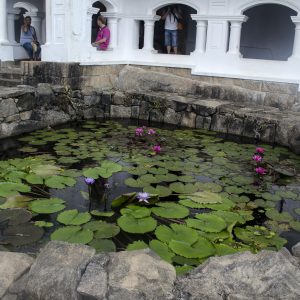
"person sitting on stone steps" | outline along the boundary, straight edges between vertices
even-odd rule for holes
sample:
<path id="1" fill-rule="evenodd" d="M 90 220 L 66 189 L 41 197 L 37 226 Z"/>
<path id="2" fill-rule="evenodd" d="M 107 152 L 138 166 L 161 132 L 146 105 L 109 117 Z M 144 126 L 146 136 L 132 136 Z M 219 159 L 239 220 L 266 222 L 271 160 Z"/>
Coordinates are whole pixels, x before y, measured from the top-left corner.
<path id="1" fill-rule="evenodd" d="M 26 16 L 24 20 L 24 23 L 21 28 L 21 32 L 20 43 L 24 48 L 28 54 L 30 60 L 39 60 L 40 58 L 41 49 L 40 44 L 38 41 L 36 32 L 35 28 L 31 25 L 31 18 L 30 16 Z"/>

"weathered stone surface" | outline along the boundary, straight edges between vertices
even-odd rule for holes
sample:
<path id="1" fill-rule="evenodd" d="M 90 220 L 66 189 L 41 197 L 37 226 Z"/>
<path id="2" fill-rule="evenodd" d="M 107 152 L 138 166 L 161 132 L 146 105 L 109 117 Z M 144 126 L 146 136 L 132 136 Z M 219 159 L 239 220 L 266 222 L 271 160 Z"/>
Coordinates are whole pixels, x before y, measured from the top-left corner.
<path id="1" fill-rule="evenodd" d="M 300 154 L 300 122 L 296 125 L 295 125 L 289 133 L 288 136 L 289 134 L 288 142 L 289 140 L 289 146 L 292 151 L 297 154 Z"/>
<path id="2" fill-rule="evenodd" d="M 88 265 L 85 272 L 82 277 L 79 284 L 77 290 L 83 299 L 108 299 L 108 284 L 109 274 L 107 273 L 107 269 L 110 258 L 108 254 L 101 254 L 93 257 L 93 258 Z"/>
<path id="3" fill-rule="evenodd" d="M 292 251 L 293 255 L 299 258 L 300 260 L 300 242 L 297 243 L 297 244 L 292 247 Z"/>
<path id="4" fill-rule="evenodd" d="M 184 127 L 195 128 L 196 124 L 196 119 L 197 115 L 195 113 L 191 112 L 190 113 L 186 112 L 187 113 L 183 113 L 181 121 L 181 123 L 180 125 Z"/>
<path id="5" fill-rule="evenodd" d="M 3 116 L 4 118 L 15 114 L 18 112 L 14 99 L 0 99 L 0 115 L 1 119 Z"/>
<path id="6" fill-rule="evenodd" d="M 196 127 L 197 129 L 201 129 L 210 130 L 211 121 L 211 117 L 207 117 L 197 116 L 196 119 Z"/>
<path id="7" fill-rule="evenodd" d="M 127 100 L 125 94 L 121 92 L 118 91 L 113 95 L 112 100 L 112 104 L 117 105 L 122 105 L 127 106 L 127 104 L 130 104 L 125 100 Z"/>
<path id="8" fill-rule="evenodd" d="M 110 116 L 113 118 L 130 118 L 131 116 L 131 107 L 122 106 L 118 105 L 111 105 L 110 108 Z"/>
<path id="9" fill-rule="evenodd" d="M 34 259 L 26 254 L 9 252 L 1 252 L 0 259 L 0 298 L 2 298 L 7 291 L 10 285 L 16 280 L 25 272 L 28 270 L 34 261 Z"/>
<path id="10" fill-rule="evenodd" d="M 164 116 L 164 123 L 177 125 L 180 124 L 182 116 L 182 114 L 180 113 L 178 113 L 174 110 L 170 108 L 168 108 L 165 113 Z"/>
<path id="11" fill-rule="evenodd" d="M 194 112 L 198 115 L 205 117 L 211 116 L 216 113 L 218 109 L 222 106 L 229 104 L 229 102 L 225 101 L 220 101 L 212 99 L 212 100 L 195 100 L 192 106 Z"/>
<path id="12" fill-rule="evenodd" d="M 23 288 L 23 299 L 37 299 L 50 300 L 54 299 L 58 300 L 73 299 L 80 299 L 76 289 L 82 274 L 95 252 L 93 248 L 83 245 L 68 244 L 63 242 L 54 241 L 47 244 L 43 249 L 32 266 L 28 274 L 26 284 Z"/>
<path id="13" fill-rule="evenodd" d="M 148 249 L 143 250 L 128 252 L 121 252 L 113 254 L 110 254 L 111 260 L 108 266 L 109 278 L 109 300 L 115 300 L 119 299 L 130 300 L 138 300 L 142 299 L 147 300 L 163 300 L 172 299 L 172 287 L 177 275 L 173 266 L 160 259 L 155 253 Z"/>
<path id="14" fill-rule="evenodd" d="M 241 253 L 227 256 L 210 258 L 208 261 L 186 275 L 177 279 L 174 292 L 178 299 L 196 300 L 200 299 L 215 300 L 222 299 L 239 300 L 244 299 L 269 300 L 273 299 L 280 300 L 295 300 L 300 298 L 300 270 L 298 262 L 285 248 L 278 252 L 266 251 L 262 251 L 255 255 L 249 252 Z"/>

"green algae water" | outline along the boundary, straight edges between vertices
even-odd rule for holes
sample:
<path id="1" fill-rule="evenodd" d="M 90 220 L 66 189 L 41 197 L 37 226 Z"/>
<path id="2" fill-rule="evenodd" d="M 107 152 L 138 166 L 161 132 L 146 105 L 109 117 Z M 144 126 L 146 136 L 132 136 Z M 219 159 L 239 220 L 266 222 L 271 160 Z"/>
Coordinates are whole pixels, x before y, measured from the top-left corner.
<path id="1" fill-rule="evenodd" d="M 138 127 L 129 122 L 109 121 L 90 121 L 62 128 L 41 130 L 1 142 L 0 181 L 0 247 L 5 250 L 35 254 L 48 240 L 57 240 L 87 244 L 99 251 L 110 251 L 133 250 L 149 247 L 165 260 L 173 264 L 179 274 L 195 267 L 211 256 L 231 254 L 241 251 L 257 252 L 263 249 L 277 250 L 284 246 L 290 247 L 300 241 L 300 158 L 285 148 L 258 144 L 264 151 L 259 166 L 264 169 L 264 174 L 257 174 L 258 163 L 253 160 L 257 145 L 238 143 L 224 139 L 215 133 L 199 130 L 168 128 L 158 128 L 151 126 Z"/>

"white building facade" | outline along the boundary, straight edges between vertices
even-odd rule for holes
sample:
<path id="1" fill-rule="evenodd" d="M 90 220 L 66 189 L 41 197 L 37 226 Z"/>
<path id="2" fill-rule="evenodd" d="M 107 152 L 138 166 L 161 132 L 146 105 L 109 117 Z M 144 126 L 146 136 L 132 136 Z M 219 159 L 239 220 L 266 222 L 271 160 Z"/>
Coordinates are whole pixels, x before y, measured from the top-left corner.
<path id="1" fill-rule="evenodd" d="M 300 84 L 300 0 L 127 0 L 26 0 L 22 2 L 15 0 L 0 0 L 0 60 L 5 61 L 26 58 L 26 52 L 18 43 L 23 16 L 32 16 L 32 23 L 42 44 L 42 60 L 53 62 L 78 62 L 85 65 L 129 64 L 189 68 L 194 75 L 199 75 L 295 83 Z M 163 23 L 160 19 L 162 10 L 172 4 L 178 5 L 184 16 L 184 28 L 180 33 L 180 50 L 178 55 L 165 53 L 163 37 Z M 110 48 L 106 51 L 97 51 L 91 44 L 95 34 L 95 17 L 99 12 L 107 18 L 111 34 Z"/>

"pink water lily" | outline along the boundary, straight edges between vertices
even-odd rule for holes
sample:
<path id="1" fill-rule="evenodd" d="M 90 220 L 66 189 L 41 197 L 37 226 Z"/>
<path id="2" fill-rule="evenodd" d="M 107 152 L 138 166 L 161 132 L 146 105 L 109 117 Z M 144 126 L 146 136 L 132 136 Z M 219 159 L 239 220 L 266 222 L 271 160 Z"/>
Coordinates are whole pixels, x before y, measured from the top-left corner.
<path id="1" fill-rule="evenodd" d="M 256 173 L 259 175 L 266 175 L 267 170 L 266 169 L 262 167 L 259 167 L 255 169 Z"/>
<path id="2" fill-rule="evenodd" d="M 155 130 L 150 128 L 148 131 L 148 135 L 155 135 L 156 133 L 156 131 Z"/>
<path id="3" fill-rule="evenodd" d="M 265 149 L 261 147 L 257 147 L 255 152 L 258 153 L 263 154 L 265 151 Z"/>
<path id="4" fill-rule="evenodd" d="M 150 194 L 145 192 L 141 192 L 137 193 L 137 196 L 136 196 L 139 201 L 140 202 L 144 202 L 148 204 L 149 204 L 149 203 L 148 199 L 150 198 Z"/>
<path id="5" fill-rule="evenodd" d="M 261 162 L 263 160 L 262 156 L 258 155 L 253 155 L 252 159 L 257 162 Z"/>
<path id="6" fill-rule="evenodd" d="M 152 147 L 152 150 L 157 153 L 161 152 L 162 149 L 160 145 L 156 145 Z"/>
<path id="7" fill-rule="evenodd" d="M 143 136 L 144 132 L 144 128 L 140 127 L 138 128 L 136 128 L 135 131 L 135 135 L 138 136 Z"/>

